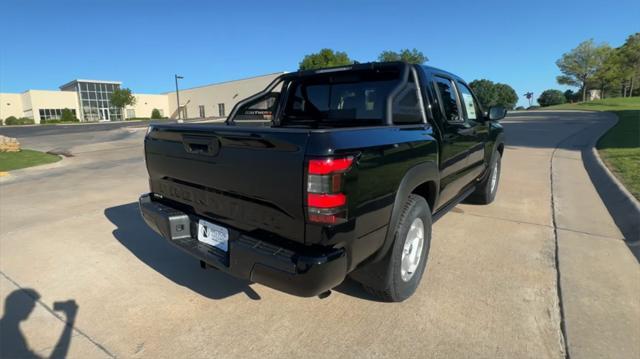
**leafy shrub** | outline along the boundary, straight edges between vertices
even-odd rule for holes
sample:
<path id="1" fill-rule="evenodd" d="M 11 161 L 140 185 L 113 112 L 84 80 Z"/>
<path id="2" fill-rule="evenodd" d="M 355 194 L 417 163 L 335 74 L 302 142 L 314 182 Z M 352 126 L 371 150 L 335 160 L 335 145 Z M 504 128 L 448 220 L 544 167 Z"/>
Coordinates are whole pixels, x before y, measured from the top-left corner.
<path id="1" fill-rule="evenodd" d="M 71 110 L 67 108 L 64 108 L 61 112 L 60 122 L 79 122 L 79 121 L 75 116 Z"/>
<path id="2" fill-rule="evenodd" d="M 152 111 L 151 115 L 151 119 L 162 119 L 162 117 L 159 110 L 155 108 Z"/>
<path id="3" fill-rule="evenodd" d="M 566 98 L 564 93 L 558 90 L 553 89 L 549 89 L 544 91 L 539 97 L 537 101 L 543 107 L 562 104 L 566 102 Z"/>
<path id="4" fill-rule="evenodd" d="M 4 125 L 4 120 L 0 118 L 0 126 Z"/>
<path id="5" fill-rule="evenodd" d="M 525 110 L 525 107 L 521 106 L 519 106 L 514 109 L 518 111 Z"/>
<path id="6" fill-rule="evenodd" d="M 28 125 L 36 123 L 33 119 L 24 117 L 20 118 L 17 118 L 13 116 L 9 116 L 5 121 L 6 125 Z"/>
<path id="7" fill-rule="evenodd" d="M 535 110 L 540 108 L 540 106 L 532 105 L 534 106 L 531 106 L 527 107 L 527 110 Z"/>

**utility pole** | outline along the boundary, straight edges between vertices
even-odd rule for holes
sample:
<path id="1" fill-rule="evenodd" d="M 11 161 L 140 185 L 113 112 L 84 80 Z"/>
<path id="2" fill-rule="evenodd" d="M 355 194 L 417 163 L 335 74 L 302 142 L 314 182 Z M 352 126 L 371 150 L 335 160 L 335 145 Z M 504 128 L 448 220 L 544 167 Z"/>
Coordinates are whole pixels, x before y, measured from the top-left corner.
<path id="1" fill-rule="evenodd" d="M 178 119 L 178 123 L 182 123 L 183 121 L 181 117 L 181 113 L 182 113 L 180 105 L 179 92 L 178 83 L 178 79 L 182 79 L 185 78 L 176 74 L 175 75 L 175 81 L 176 93 L 177 103 Z"/>

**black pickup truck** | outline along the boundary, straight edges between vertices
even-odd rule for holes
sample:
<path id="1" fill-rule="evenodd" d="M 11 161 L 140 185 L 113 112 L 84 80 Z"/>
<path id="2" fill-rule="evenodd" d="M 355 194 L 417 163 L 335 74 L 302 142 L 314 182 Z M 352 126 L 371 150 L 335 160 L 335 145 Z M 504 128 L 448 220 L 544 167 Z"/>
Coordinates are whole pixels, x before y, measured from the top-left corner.
<path id="1" fill-rule="evenodd" d="M 213 267 L 233 275 L 299 296 L 323 296 L 349 276 L 361 283 L 372 293 L 387 301 L 402 301 L 414 293 L 424 272 L 430 245 L 432 223 L 462 200 L 483 204 L 492 202 L 496 194 L 504 145 L 503 129 L 497 121 L 505 116 L 506 111 L 498 106 L 483 110 L 468 85 L 456 75 L 434 68 L 397 62 L 360 64 L 350 66 L 283 74 L 261 92 L 238 103 L 224 124 L 150 125 L 144 143 L 151 193 L 142 195 L 139 202 L 143 217 L 148 225 L 170 242 L 198 259 L 203 267 Z"/>

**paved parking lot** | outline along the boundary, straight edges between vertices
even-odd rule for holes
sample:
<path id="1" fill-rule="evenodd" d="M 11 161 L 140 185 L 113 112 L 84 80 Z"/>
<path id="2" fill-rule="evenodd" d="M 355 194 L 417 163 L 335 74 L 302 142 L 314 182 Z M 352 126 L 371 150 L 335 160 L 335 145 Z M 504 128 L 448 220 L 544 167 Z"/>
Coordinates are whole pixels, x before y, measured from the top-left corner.
<path id="1" fill-rule="evenodd" d="M 534 113 L 520 113 L 504 120 L 508 139 L 497 201 L 489 206 L 459 205 L 435 225 L 431 253 L 422 284 L 413 298 L 401 304 L 379 303 L 348 279 L 326 299 L 292 297 L 260 285 L 238 280 L 212 270 L 201 271 L 197 261 L 170 246 L 146 227 L 138 214 L 136 200 L 148 188 L 141 143 L 144 129 L 120 128 L 69 143 L 74 156 L 51 168 L 22 171 L 0 185 L 0 299 L 7 305 L 3 310 L 3 338 L 25 338 L 24 344 L 17 339 L 10 344 L 46 357 L 54 350 L 68 349 L 68 357 L 189 357 L 193 358 L 228 357 L 479 357 L 564 358 L 567 346 L 573 357 L 640 357 L 640 267 L 596 193 L 581 162 L 580 150 L 612 123 L 609 116 L 591 113 Z M 64 317 L 53 302 L 74 300 L 79 309 L 65 335 Z M 46 147 L 47 134 L 37 139 L 23 139 Z M 32 288 L 32 292 L 14 292 L 20 288 Z"/>

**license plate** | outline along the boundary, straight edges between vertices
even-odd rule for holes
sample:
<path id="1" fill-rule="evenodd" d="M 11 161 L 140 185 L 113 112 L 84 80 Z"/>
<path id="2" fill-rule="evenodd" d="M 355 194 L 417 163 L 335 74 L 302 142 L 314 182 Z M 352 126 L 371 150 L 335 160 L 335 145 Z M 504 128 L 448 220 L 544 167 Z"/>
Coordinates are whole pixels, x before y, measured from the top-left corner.
<path id="1" fill-rule="evenodd" d="M 198 225 L 198 234 L 197 238 L 199 241 L 217 248 L 223 251 L 228 252 L 228 230 L 225 228 L 214 224 L 204 220 L 199 220 Z"/>

